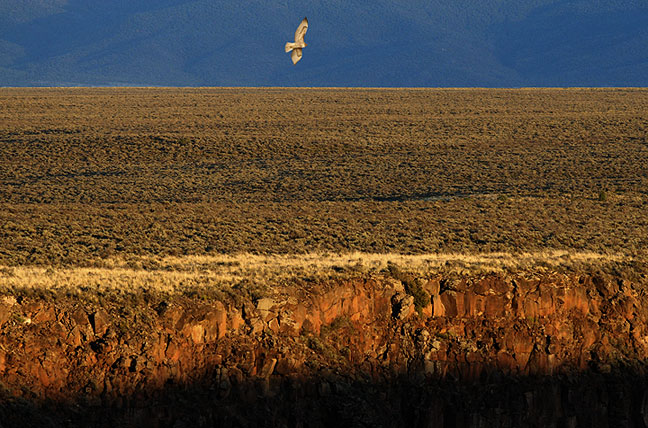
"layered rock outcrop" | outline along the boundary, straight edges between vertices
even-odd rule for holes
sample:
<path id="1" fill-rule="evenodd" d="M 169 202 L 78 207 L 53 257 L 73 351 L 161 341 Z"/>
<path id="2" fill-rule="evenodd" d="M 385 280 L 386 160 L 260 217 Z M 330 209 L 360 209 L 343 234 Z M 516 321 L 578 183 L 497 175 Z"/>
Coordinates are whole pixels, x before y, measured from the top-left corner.
<path id="1" fill-rule="evenodd" d="M 645 360 L 648 355 L 648 307 L 643 280 L 631 281 L 603 275 L 518 275 L 459 278 L 433 278 L 421 283 L 428 297 L 421 306 L 399 281 L 389 278 L 357 279 L 308 288 L 280 289 L 274 294 L 255 299 L 238 296 L 221 301 L 197 297 L 155 295 L 116 297 L 88 296 L 84 298 L 27 294 L 6 295 L 0 301 L 0 424 L 4 427 L 30 423 L 55 426 L 91 425 L 98 426 L 322 426 L 337 425 L 475 427 L 489 426 L 648 427 L 648 389 Z"/>

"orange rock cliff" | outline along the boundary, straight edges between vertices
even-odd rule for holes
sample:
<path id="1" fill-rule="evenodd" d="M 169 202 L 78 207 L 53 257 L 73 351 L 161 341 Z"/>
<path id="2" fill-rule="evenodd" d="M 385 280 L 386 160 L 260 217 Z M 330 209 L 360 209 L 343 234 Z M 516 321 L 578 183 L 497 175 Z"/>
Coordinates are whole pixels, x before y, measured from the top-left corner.
<path id="1" fill-rule="evenodd" d="M 562 426 L 569 427 L 648 426 L 648 393 L 645 362 L 648 355 L 648 310 L 642 280 L 622 279 L 607 275 L 520 274 L 454 278 L 433 278 L 422 285 L 424 299 L 417 300 L 399 280 L 380 278 L 336 281 L 313 288 L 299 288 L 257 298 L 241 295 L 219 300 L 205 297 L 153 295 L 91 298 L 26 294 L 6 295 L 0 301 L 0 427 L 33 425 L 48 426 L 376 426 L 475 427 Z"/>

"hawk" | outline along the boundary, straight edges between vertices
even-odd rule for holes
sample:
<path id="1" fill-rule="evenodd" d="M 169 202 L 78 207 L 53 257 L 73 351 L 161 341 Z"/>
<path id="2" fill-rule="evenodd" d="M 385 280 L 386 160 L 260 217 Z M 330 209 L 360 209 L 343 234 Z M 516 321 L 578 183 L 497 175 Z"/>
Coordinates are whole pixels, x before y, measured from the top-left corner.
<path id="1" fill-rule="evenodd" d="M 285 48 L 285 52 L 291 52 L 291 58 L 294 65 L 302 58 L 302 49 L 308 45 L 304 41 L 304 36 L 307 31 L 308 27 L 308 21 L 306 17 L 301 21 L 295 33 L 295 42 L 290 42 L 286 43 Z"/>

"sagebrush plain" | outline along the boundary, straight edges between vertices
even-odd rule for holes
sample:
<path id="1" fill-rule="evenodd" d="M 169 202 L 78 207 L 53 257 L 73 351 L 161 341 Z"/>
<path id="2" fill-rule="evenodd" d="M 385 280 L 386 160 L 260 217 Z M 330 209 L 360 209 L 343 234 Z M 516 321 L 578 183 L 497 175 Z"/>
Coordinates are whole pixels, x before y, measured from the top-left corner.
<path id="1" fill-rule="evenodd" d="M 618 262 L 644 272 L 648 235 L 648 89 L 299 89 L 191 88 L 0 88 L 0 262 L 5 280 L 29 265 L 37 269 L 86 267 L 173 270 L 168 266 L 208 266 L 234 279 L 238 273 L 221 272 L 227 266 L 246 266 L 243 260 L 264 256 L 260 264 L 286 270 L 284 260 L 309 259 L 308 270 L 300 266 L 298 275 L 312 275 L 320 259 L 322 269 L 333 272 L 359 265 L 379 267 L 390 259 L 427 260 L 436 267 L 471 266 L 470 256 L 485 260 L 518 258 L 553 267 L 567 260 L 588 260 L 587 264 Z"/>

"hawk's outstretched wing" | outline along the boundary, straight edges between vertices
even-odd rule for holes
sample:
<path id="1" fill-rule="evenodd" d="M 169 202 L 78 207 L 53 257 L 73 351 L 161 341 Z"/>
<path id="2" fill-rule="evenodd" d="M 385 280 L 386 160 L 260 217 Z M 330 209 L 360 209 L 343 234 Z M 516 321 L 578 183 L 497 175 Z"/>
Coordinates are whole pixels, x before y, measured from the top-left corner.
<path id="1" fill-rule="evenodd" d="M 302 57 L 302 50 L 301 48 L 297 48 L 293 50 L 292 49 L 291 57 L 293 64 L 296 64 Z"/>
<path id="2" fill-rule="evenodd" d="M 304 35 L 306 34 L 308 27 L 308 22 L 307 18 L 304 18 L 301 22 L 297 29 L 295 33 L 295 43 L 303 43 L 304 41 Z"/>

